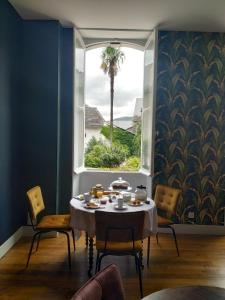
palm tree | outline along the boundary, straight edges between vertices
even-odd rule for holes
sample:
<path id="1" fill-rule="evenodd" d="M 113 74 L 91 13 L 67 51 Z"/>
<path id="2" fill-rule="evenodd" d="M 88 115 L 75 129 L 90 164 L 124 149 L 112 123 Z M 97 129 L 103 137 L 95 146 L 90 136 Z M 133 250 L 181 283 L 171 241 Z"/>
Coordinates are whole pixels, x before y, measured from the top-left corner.
<path id="1" fill-rule="evenodd" d="M 104 73 L 108 73 L 108 74 L 110 78 L 110 143 L 112 147 L 113 131 L 113 112 L 114 92 L 114 77 L 116 76 L 120 66 L 120 63 L 123 63 L 125 56 L 123 52 L 120 49 L 109 46 L 103 50 L 101 57 L 102 57 L 102 61 L 101 68 L 103 69 Z"/>

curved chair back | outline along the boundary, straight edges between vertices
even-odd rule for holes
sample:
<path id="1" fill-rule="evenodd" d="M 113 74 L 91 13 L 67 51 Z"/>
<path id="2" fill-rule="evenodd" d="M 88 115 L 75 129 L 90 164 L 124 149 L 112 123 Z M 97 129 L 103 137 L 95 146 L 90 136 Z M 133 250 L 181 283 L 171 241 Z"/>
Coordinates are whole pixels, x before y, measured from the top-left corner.
<path id="1" fill-rule="evenodd" d="M 42 211 L 45 209 L 44 203 L 42 195 L 40 186 L 36 186 L 31 189 L 27 191 L 27 194 L 30 207 L 30 211 L 32 219 L 32 220 L 36 220 L 37 215 Z"/>
<path id="2" fill-rule="evenodd" d="M 171 214 L 175 211 L 178 199 L 181 192 L 181 190 L 179 189 L 177 189 L 163 185 L 157 185 L 156 188 L 154 200 L 157 208 L 163 211 L 165 211 Z"/>
<path id="3" fill-rule="evenodd" d="M 117 266 L 113 264 L 111 264 L 99 272 L 84 284 L 74 295 L 71 300 L 125 300 L 124 291 L 121 276 Z"/>
<path id="4" fill-rule="evenodd" d="M 96 240 L 102 241 L 119 242 L 128 242 L 133 240 L 135 241 L 143 239 L 143 230 L 145 213 L 144 211 L 120 213 L 101 211 L 95 211 L 96 236 Z"/>

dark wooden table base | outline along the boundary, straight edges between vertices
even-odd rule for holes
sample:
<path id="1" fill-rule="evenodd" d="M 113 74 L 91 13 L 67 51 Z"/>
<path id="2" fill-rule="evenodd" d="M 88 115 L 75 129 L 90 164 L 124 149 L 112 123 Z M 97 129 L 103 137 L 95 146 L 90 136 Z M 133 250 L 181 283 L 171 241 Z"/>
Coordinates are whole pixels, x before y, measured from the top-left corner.
<path id="1" fill-rule="evenodd" d="M 161 290 L 143 298 L 143 300 L 225 300 L 225 289 L 221 288 L 204 286 L 190 286 L 186 287 L 182 287 L 167 289 Z"/>

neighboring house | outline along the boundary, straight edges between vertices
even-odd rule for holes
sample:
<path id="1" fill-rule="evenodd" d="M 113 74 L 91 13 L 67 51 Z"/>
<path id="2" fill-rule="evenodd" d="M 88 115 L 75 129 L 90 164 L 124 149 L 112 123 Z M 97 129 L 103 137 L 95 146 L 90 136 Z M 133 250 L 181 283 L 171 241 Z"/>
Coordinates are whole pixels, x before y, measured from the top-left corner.
<path id="1" fill-rule="evenodd" d="M 105 121 L 103 117 L 96 107 L 91 107 L 87 105 L 85 105 L 85 147 L 86 147 L 88 143 L 93 136 L 97 139 L 101 139 L 104 140 L 105 138 L 100 132 L 103 125 L 104 125 Z"/>
<path id="2" fill-rule="evenodd" d="M 138 124 L 141 123 L 142 113 L 143 102 L 143 98 L 136 98 L 136 101 L 134 109 L 133 117 L 131 117 L 131 121 L 130 126 L 126 128 L 126 130 L 134 134 L 136 133 L 136 129 Z"/>

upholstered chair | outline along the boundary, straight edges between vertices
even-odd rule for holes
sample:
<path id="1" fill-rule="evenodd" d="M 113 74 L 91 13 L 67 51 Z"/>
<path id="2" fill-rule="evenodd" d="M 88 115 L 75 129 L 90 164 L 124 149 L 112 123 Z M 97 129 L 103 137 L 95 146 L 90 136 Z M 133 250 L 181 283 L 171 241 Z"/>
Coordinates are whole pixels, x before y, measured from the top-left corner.
<path id="1" fill-rule="evenodd" d="M 113 264 L 111 264 L 99 272 L 85 283 L 74 295 L 71 300 L 125 300 L 124 290 L 123 288 L 122 279 L 119 270 L 117 266 Z"/>
<path id="2" fill-rule="evenodd" d="M 158 228 L 168 228 L 172 230 L 173 235 L 177 252 L 178 257 L 179 256 L 179 252 L 178 247 L 175 230 L 174 229 L 172 225 L 174 224 L 173 220 L 171 218 L 176 211 L 177 204 L 181 191 L 180 189 L 176 189 L 168 186 L 157 184 L 154 199 L 157 209 Z M 150 236 L 148 237 L 147 258 L 147 265 L 149 266 L 150 244 Z M 157 241 L 158 244 L 158 231 L 156 235 Z"/>
<path id="3" fill-rule="evenodd" d="M 68 258 L 69 268 L 71 269 L 70 243 L 70 238 L 68 232 L 72 232 L 73 243 L 75 252 L 75 241 L 73 229 L 70 226 L 70 215 L 44 215 L 38 222 L 38 215 L 44 211 L 45 207 L 40 186 L 36 186 L 27 191 L 27 197 L 29 205 L 29 212 L 30 218 L 34 233 L 28 256 L 26 267 L 28 267 L 29 262 L 35 240 L 37 237 L 37 243 L 36 250 L 38 250 L 39 243 L 41 235 L 45 233 L 52 232 L 59 232 L 65 234 L 67 238 Z"/>
<path id="4" fill-rule="evenodd" d="M 99 271 L 101 266 L 101 262 L 103 258 L 108 255 L 116 256 L 129 255 L 133 256 L 135 259 L 136 266 L 139 276 L 139 281 L 140 291 L 141 297 L 143 297 L 142 278 L 142 246 L 143 232 L 145 212 L 144 211 L 120 213 L 111 212 L 103 211 L 96 211 L 95 214 L 96 238 L 97 260 L 96 258 L 96 271 Z"/>

